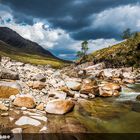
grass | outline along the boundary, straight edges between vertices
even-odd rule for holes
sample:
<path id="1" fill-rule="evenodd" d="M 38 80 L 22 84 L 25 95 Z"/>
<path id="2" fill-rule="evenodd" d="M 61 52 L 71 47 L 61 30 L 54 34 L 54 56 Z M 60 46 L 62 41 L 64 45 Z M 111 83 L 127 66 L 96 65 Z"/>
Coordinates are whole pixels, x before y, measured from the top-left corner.
<path id="1" fill-rule="evenodd" d="M 20 55 L 16 54 L 8 54 L 4 52 L 0 51 L 0 55 L 3 56 L 10 57 L 10 58 L 21 62 L 33 64 L 38 65 L 50 65 L 54 68 L 60 68 L 64 66 L 65 65 L 66 65 L 65 63 L 58 60 L 52 58 L 48 58 L 37 55 L 21 54 L 23 55 L 19 54 Z"/>
<path id="2" fill-rule="evenodd" d="M 21 62 L 33 64 L 38 65 L 51 65 L 52 67 L 58 69 L 56 68 L 60 68 L 66 65 L 67 65 L 67 63 L 62 61 L 58 59 L 52 58 L 54 57 L 40 55 L 36 54 L 29 54 L 25 52 L 23 52 L 20 50 L 16 48 L 16 49 L 13 47 L 1 41 L 0 42 L 0 56 L 4 56 L 9 57 L 14 60 L 20 61 Z"/>
<path id="3" fill-rule="evenodd" d="M 95 63 L 104 62 L 115 67 L 125 66 L 129 66 L 140 67 L 140 33 L 138 33 L 138 35 L 129 39 L 125 41 L 110 47 L 99 50 L 94 52 L 89 55 L 88 56 L 87 61 L 94 61 Z"/>

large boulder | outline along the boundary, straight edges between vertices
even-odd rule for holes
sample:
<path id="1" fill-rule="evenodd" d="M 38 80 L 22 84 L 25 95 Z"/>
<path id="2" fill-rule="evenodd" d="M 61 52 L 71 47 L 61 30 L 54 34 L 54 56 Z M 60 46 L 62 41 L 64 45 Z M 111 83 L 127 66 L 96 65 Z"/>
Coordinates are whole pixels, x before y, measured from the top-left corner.
<path id="1" fill-rule="evenodd" d="M 39 126 L 41 124 L 40 121 L 37 120 L 26 116 L 23 116 L 19 118 L 15 123 L 16 125 L 21 126 L 26 125 Z"/>
<path id="2" fill-rule="evenodd" d="M 80 93 L 85 94 L 90 94 L 90 93 L 94 94 L 98 94 L 98 89 L 97 82 L 94 80 L 88 79 L 84 79 L 82 83 L 82 84 L 81 88 Z"/>
<path id="3" fill-rule="evenodd" d="M 8 98 L 12 95 L 18 95 L 16 94 L 20 93 L 21 89 L 20 85 L 16 82 L 12 82 L 0 81 L 0 98 Z"/>
<path id="4" fill-rule="evenodd" d="M 17 80 L 19 80 L 19 76 L 18 73 L 12 71 L 2 67 L 0 69 L 1 69 L 0 74 L 0 78 L 3 79 Z"/>
<path id="5" fill-rule="evenodd" d="M 36 105 L 35 99 L 30 95 L 21 95 L 17 96 L 13 103 L 15 106 L 22 107 L 30 108 L 34 108 Z"/>
<path id="6" fill-rule="evenodd" d="M 81 83 L 76 81 L 66 81 L 66 86 L 70 89 L 75 91 L 79 91 L 81 87 Z"/>
<path id="7" fill-rule="evenodd" d="M 103 97 L 108 97 L 115 96 L 119 96 L 119 91 L 121 91 L 121 86 L 119 84 L 111 83 L 108 83 L 100 85 L 99 90 L 99 95 Z"/>
<path id="8" fill-rule="evenodd" d="M 45 109 L 47 113 L 56 114 L 64 114 L 70 111 L 70 109 L 71 111 L 74 106 L 74 102 L 73 102 L 70 100 L 63 100 L 57 99 L 55 100 L 49 101 L 46 106 L 46 109 Z"/>

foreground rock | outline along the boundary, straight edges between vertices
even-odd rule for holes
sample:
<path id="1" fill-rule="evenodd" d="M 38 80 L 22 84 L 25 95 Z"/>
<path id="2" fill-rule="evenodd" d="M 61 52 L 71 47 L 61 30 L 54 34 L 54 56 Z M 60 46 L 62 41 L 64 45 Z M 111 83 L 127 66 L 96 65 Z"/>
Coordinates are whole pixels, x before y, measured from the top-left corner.
<path id="1" fill-rule="evenodd" d="M 0 69 L 1 70 L 0 73 L 0 78 L 3 79 L 17 80 L 19 80 L 19 75 L 15 72 L 12 71 L 8 69 L 6 69 L 2 67 Z"/>
<path id="2" fill-rule="evenodd" d="M 72 110 L 72 109 L 74 106 L 74 102 L 73 102 L 70 100 L 64 100 L 56 99 L 58 100 L 53 100 L 48 102 L 46 106 L 46 109 L 45 109 L 47 113 L 56 114 L 63 114 L 67 113 Z"/>
<path id="3" fill-rule="evenodd" d="M 5 111 L 9 110 L 8 109 L 4 104 L 0 103 L 0 110 Z"/>
<path id="4" fill-rule="evenodd" d="M 15 106 L 22 107 L 30 108 L 34 108 L 36 105 L 35 99 L 30 95 L 20 95 L 17 97 L 16 98 L 13 103 Z"/>
<path id="5" fill-rule="evenodd" d="M 22 133 L 22 128 L 15 128 L 11 130 L 13 134 L 14 133 L 17 134 L 18 133 Z"/>
<path id="6" fill-rule="evenodd" d="M 135 80 L 133 79 L 123 79 L 123 83 L 130 84 L 134 84 L 135 82 Z"/>
<path id="7" fill-rule="evenodd" d="M 117 84 L 113 83 L 108 83 L 100 85 L 99 91 L 99 95 L 105 97 L 115 96 L 119 96 L 119 91 L 121 90 L 121 86 Z"/>
<path id="8" fill-rule="evenodd" d="M 75 91 L 79 91 L 81 87 L 81 83 L 76 81 L 67 81 L 66 84 L 68 88 Z"/>
<path id="9" fill-rule="evenodd" d="M 93 81 L 89 79 L 84 79 L 81 87 L 80 93 L 85 94 L 91 94 L 89 93 L 96 95 L 94 94 L 98 94 L 98 87 L 96 82 L 94 79 Z"/>
<path id="10" fill-rule="evenodd" d="M 50 97 L 54 99 L 66 99 L 67 95 L 65 92 L 61 91 L 52 90 L 48 93 L 48 97 Z"/>
<path id="11" fill-rule="evenodd" d="M 44 109 L 44 105 L 45 104 L 41 103 L 37 106 L 36 105 L 36 109 L 39 110 L 43 111 Z"/>
<path id="12" fill-rule="evenodd" d="M 38 81 L 45 82 L 46 81 L 46 77 L 42 74 L 40 73 L 36 75 L 32 78 L 34 81 Z"/>
<path id="13" fill-rule="evenodd" d="M 16 121 L 15 124 L 19 126 L 25 125 L 29 125 L 38 126 L 41 124 L 38 120 L 25 116 L 20 117 L 22 118 L 18 118 L 20 119 Z"/>
<path id="14" fill-rule="evenodd" d="M 16 94 L 20 93 L 21 88 L 20 90 L 21 87 L 20 86 L 17 82 L 10 82 L 0 81 L 0 98 L 8 98 L 12 95 L 18 95 Z"/>
<path id="15" fill-rule="evenodd" d="M 45 86 L 46 86 L 44 82 L 36 81 L 30 81 L 29 83 L 28 81 L 28 86 L 33 89 L 43 90 L 41 89 L 45 88 Z"/>

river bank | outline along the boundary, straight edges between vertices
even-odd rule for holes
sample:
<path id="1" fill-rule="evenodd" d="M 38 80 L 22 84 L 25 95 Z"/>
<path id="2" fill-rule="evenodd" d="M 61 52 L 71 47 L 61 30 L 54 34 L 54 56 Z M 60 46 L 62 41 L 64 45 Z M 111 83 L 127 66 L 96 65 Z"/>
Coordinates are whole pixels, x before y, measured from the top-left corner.
<path id="1" fill-rule="evenodd" d="M 140 102 L 137 97 L 140 95 L 140 84 L 138 83 L 139 79 L 139 69 L 133 71 L 129 68 L 123 72 L 119 70 L 115 72 L 109 69 L 105 74 L 101 71 L 107 71 L 100 66 L 89 66 L 85 68 L 80 68 L 78 71 L 74 70 L 80 76 L 71 76 L 68 74 L 74 74 L 70 68 L 65 68 L 61 70 L 56 70 L 49 67 L 35 66 L 14 61 L 4 57 L 1 62 L 2 70 L 1 68 L 0 95 L 0 102 L 1 106 L 0 117 L 0 129 L 1 133 L 49 133 L 118 133 L 139 133 L 140 131 L 139 123 L 140 115 Z M 122 79 L 122 75 L 126 75 L 126 77 Z M 87 70 L 85 75 L 85 69 Z"/>

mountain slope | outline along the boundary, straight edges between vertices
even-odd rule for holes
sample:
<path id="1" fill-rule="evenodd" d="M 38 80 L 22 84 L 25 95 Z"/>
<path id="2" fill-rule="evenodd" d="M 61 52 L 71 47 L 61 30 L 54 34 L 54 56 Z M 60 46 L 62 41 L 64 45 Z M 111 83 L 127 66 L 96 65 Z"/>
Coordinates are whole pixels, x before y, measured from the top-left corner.
<path id="1" fill-rule="evenodd" d="M 58 67 L 62 65 L 68 61 L 66 61 L 62 60 L 54 56 L 53 54 L 46 50 L 36 43 L 29 40 L 25 39 L 18 34 L 14 31 L 6 27 L 0 27 L 0 55 L 7 56 L 19 61 L 31 63 L 36 64 L 42 64 L 44 65 L 49 64 L 53 66 L 54 67 Z"/>
<path id="2" fill-rule="evenodd" d="M 29 40 L 25 39 L 18 34 L 14 31 L 6 27 L 0 27 L 0 40 L 16 48 L 22 49 L 21 50 L 24 52 L 35 54 L 37 53 L 38 54 L 42 54 L 47 56 L 54 57 L 50 52 L 44 49 L 39 45 L 36 43 Z"/>
<path id="3" fill-rule="evenodd" d="M 110 47 L 99 50 L 94 52 L 88 56 L 87 61 L 93 61 L 95 63 L 104 62 L 106 65 L 106 67 L 130 67 L 128 66 L 140 67 L 140 33 L 137 33 L 136 35 L 125 41 Z"/>

